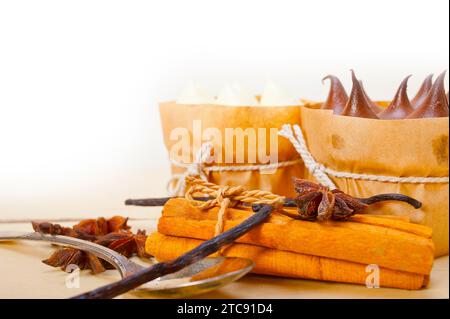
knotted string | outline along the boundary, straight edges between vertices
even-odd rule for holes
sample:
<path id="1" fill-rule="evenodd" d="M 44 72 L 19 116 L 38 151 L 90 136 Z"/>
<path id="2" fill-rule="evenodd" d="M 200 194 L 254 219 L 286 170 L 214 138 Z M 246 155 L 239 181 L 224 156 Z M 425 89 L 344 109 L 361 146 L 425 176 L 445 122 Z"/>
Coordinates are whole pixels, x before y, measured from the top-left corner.
<path id="1" fill-rule="evenodd" d="M 303 161 L 300 159 L 296 159 L 278 162 L 263 164 L 235 165 L 209 165 L 214 161 L 214 157 L 212 154 L 214 148 L 213 143 L 209 141 L 202 144 L 200 148 L 196 153 L 193 163 L 182 163 L 171 159 L 171 164 L 176 167 L 185 169 L 184 173 L 173 174 L 166 186 L 168 194 L 171 197 L 179 196 L 185 193 L 186 185 L 185 180 L 186 176 L 198 176 L 204 180 L 208 180 L 208 174 L 211 172 L 234 172 L 257 171 L 262 171 L 277 170 L 275 169 L 296 165 Z"/>
<path id="2" fill-rule="evenodd" d="M 253 204 L 264 204 L 276 206 L 276 208 L 282 206 L 285 198 L 282 196 L 276 195 L 266 191 L 258 190 L 247 190 L 242 186 L 222 186 L 191 176 L 186 176 L 185 181 L 187 186 L 187 190 L 185 194 L 185 198 L 190 201 L 192 205 L 202 210 L 206 210 L 219 205 L 219 210 L 217 220 L 215 227 L 214 236 L 220 235 L 223 231 L 226 217 L 226 212 L 228 208 L 235 207 L 242 203 Z M 194 198 L 194 194 L 201 194 L 212 198 L 206 201 L 196 201 Z M 222 254 L 220 250 L 218 254 Z"/>
<path id="3" fill-rule="evenodd" d="M 183 164 L 173 161 L 171 161 L 174 166 L 185 168 L 185 172 L 178 174 L 173 174 L 167 184 L 167 190 L 170 197 L 174 197 L 179 195 L 184 192 L 186 186 L 185 179 L 188 176 L 199 176 L 202 180 L 207 180 L 207 175 L 205 171 L 205 164 L 210 162 L 213 158 L 212 155 L 213 145 L 210 141 L 202 144 L 195 156 L 194 162 L 191 164 Z"/>
<path id="4" fill-rule="evenodd" d="M 449 176 L 437 177 L 427 177 L 409 176 L 405 177 L 364 174 L 338 171 L 331 169 L 316 161 L 313 156 L 309 151 L 301 129 L 297 124 L 292 126 L 289 124 L 285 124 L 279 132 L 279 135 L 288 139 L 300 155 L 309 172 L 315 177 L 318 182 L 332 189 L 336 189 L 336 186 L 329 176 L 340 178 L 385 182 L 396 183 L 419 183 L 423 184 L 428 183 L 449 183 Z"/>

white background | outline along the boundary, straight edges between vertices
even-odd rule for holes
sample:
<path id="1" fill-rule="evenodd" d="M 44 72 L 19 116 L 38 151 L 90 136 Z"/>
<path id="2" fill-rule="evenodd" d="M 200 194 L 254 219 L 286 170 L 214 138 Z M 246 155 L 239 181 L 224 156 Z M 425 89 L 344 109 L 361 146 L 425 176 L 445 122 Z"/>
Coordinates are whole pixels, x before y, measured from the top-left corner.
<path id="1" fill-rule="evenodd" d="M 175 98 L 187 80 L 195 80 L 215 92 L 226 82 L 239 81 L 255 93 L 260 93 L 266 80 L 270 78 L 286 88 L 295 96 L 319 100 L 325 98 L 328 88 L 319 82 L 324 75 L 331 73 L 339 75 L 349 89 L 349 69 L 354 68 L 373 99 L 389 99 L 404 76 L 413 74 L 410 85 L 412 93 L 428 73 L 438 73 L 448 68 L 449 50 L 449 0 L 305 1 L 193 1 L 82 1 L 43 1 L 0 1 L 0 218 L 59 217 L 121 213 L 123 199 L 132 196 L 164 195 L 166 178 L 170 175 L 166 152 L 162 143 L 157 106 L 158 101 Z"/>

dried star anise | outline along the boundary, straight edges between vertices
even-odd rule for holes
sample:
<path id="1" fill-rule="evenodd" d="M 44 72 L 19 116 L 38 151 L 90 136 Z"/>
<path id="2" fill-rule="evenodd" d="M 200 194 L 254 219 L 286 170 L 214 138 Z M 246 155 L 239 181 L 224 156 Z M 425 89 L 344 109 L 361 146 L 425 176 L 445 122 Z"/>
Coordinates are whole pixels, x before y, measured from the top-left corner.
<path id="1" fill-rule="evenodd" d="M 97 219 L 90 219 L 84 220 L 72 227 L 64 227 L 60 225 L 47 222 L 32 222 L 33 229 L 37 232 L 47 234 L 68 236 L 91 241 L 103 246 L 107 247 L 129 258 L 134 255 L 144 258 L 149 257 L 145 250 L 145 242 L 147 237 L 144 230 L 140 230 L 134 235 L 130 230 L 131 227 L 127 225 L 128 219 L 120 216 L 115 216 L 109 219 L 101 217 Z M 108 263 L 100 259 L 94 255 L 74 248 L 63 247 L 54 252 L 48 259 L 42 260 L 46 264 L 55 267 L 60 267 L 65 271 L 68 265 L 75 264 L 81 269 L 91 269 L 93 273 L 100 273 L 113 267 Z"/>
<path id="2" fill-rule="evenodd" d="M 383 194 L 377 195 L 367 198 L 355 198 L 337 189 L 330 190 L 328 187 L 305 180 L 294 178 L 293 181 L 297 195 L 295 202 L 298 209 L 299 217 L 305 220 L 346 220 L 355 214 L 362 213 L 365 208 L 369 205 L 378 202 L 389 200 L 403 201 L 417 208 L 421 207 L 421 203 L 413 198 L 400 194 Z"/>

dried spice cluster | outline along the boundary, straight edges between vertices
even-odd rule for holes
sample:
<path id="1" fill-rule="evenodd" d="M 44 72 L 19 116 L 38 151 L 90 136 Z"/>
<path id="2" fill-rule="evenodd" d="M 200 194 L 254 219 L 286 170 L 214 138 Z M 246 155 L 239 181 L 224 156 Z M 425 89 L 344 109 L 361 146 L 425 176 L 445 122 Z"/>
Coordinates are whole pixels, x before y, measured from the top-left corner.
<path id="1" fill-rule="evenodd" d="M 145 251 L 145 242 L 147 237 L 145 231 L 139 230 L 134 235 L 130 230 L 130 226 L 127 225 L 128 218 L 117 216 L 107 219 L 101 217 L 97 219 L 90 219 L 84 220 L 72 227 L 64 227 L 60 225 L 47 222 L 33 222 L 32 224 L 35 231 L 47 234 L 68 236 L 90 241 L 109 248 L 127 257 L 135 255 L 142 257 L 149 257 Z M 47 259 L 42 261 L 46 264 L 55 267 L 60 267 L 65 271 L 68 265 L 73 264 L 77 265 L 81 269 L 90 269 L 95 273 L 100 273 L 113 267 L 105 261 L 101 260 L 93 254 L 73 248 L 64 247 L 59 249 L 55 252 Z"/>
<path id="2" fill-rule="evenodd" d="M 293 181 L 297 196 L 294 200 L 297 207 L 300 218 L 306 220 L 318 220 L 322 221 L 331 219 L 336 220 L 346 220 L 356 214 L 363 213 L 364 209 L 370 205 L 378 202 L 389 201 L 401 201 L 407 203 L 417 209 L 421 207 L 422 203 L 413 198 L 405 195 L 393 193 L 387 194 L 381 194 L 366 198 L 355 198 L 337 189 L 331 190 L 328 187 L 305 180 L 294 178 Z"/>
<path id="3" fill-rule="evenodd" d="M 294 179 L 295 189 L 298 195 L 295 199 L 299 214 L 302 219 L 311 220 L 329 220 L 327 219 L 345 220 L 369 206 L 339 190 L 329 190 L 329 188 L 325 186 L 304 180 L 298 179 Z"/>

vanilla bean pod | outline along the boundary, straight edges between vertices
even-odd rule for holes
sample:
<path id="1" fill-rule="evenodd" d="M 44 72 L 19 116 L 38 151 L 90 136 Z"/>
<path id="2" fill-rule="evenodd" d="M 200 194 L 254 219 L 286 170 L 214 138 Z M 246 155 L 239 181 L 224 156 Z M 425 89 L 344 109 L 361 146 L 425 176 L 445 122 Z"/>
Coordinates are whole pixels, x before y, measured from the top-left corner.
<path id="1" fill-rule="evenodd" d="M 300 218 L 306 220 L 319 220 L 323 221 L 331 219 L 344 221 L 349 219 L 352 215 L 363 213 L 368 206 L 375 203 L 385 201 L 400 201 L 405 202 L 417 209 L 421 207 L 422 203 L 408 196 L 400 194 L 381 194 L 366 198 L 357 198 L 347 194 L 338 189 L 330 189 L 329 187 L 306 180 L 293 178 L 294 185 L 297 195 L 295 199 L 297 206 L 297 210 Z"/>
<path id="2" fill-rule="evenodd" d="M 125 201 L 125 205 L 140 206 L 151 206 L 149 207 L 158 206 L 164 206 L 164 205 L 167 201 L 171 199 L 171 197 L 163 197 L 161 198 L 155 198 L 135 199 L 128 199 Z"/>
<path id="3" fill-rule="evenodd" d="M 418 210 L 423 204 L 419 201 L 406 195 L 393 193 L 386 194 L 381 194 L 373 196 L 366 198 L 356 198 L 363 203 L 369 205 L 379 202 L 386 201 L 401 201 L 409 204 Z M 156 198 L 134 199 L 128 199 L 125 201 L 125 205 L 150 207 L 157 206 L 163 206 L 166 202 L 175 197 L 163 197 L 161 198 Z M 296 207 L 295 199 L 289 198 L 285 198 L 284 203 L 284 207 Z M 202 201 L 206 201 L 212 199 L 208 197 L 196 197 L 195 200 Z M 245 205 L 245 203 L 242 204 Z"/>
<path id="4" fill-rule="evenodd" d="M 128 199 L 125 201 L 125 205 L 132 206 L 142 206 L 147 207 L 164 206 L 166 202 L 173 198 L 177 198 L 175 197 L 164 197 L 160 198 L 156 198 L 134 199 Z M 285 198 L 284 202 L 284 206 L 287 207 L 296 207 L 296 205 L 294 199 L 289 198 Z M 211 199 L 210 197 L 196 197 L 193 199 L 200 201 L 207 201 Z M 242 203 L 243 206 L 247 205 L 246 203 Z"/>
<path id="5" fill-rule="evenodd" d="M 190 265 L 199 261 L 216 252 L 222 247 L 231 243 L 266 220 L 274 208 L 268 205 L 253 205 L 254 214 L 240 224 L 215 237 L 204 242 L 197 247 L 170 262 L 159 263 L 122 279 L 116 282 L 79 295 L 71 299 L 101 299 L 112 298 L 131 290 L 147 282 L 168 274 L 176 272 Z"/>
<path id="6" fill-rule="evenodd" d="M 155 198 L 135 199 L 128 199 L 125 201 L 125 205 L 132 206 L 144 206 L 148 207 L 159 206 L 164 206 L 166 202 L 175 197 L 162 197 L 160 198 Z M 212 199 L 208 197 L 199 197 L 194 199 L 201 201 L 206 201 Z"/>
<path id="7" fill-rule="evenodd" d="M 415 208 L 417 209 L 421 207 L 422 207 L 422 203 L 419 201 L 406 195 L 393 193 L 388 193 L 386 194 L 381 194 L 366 198 L 359 198 L 359 200 L 365 204 L 370 205 L 378 202 L 387 201 L 401 201 L 409 204 Z"/>

